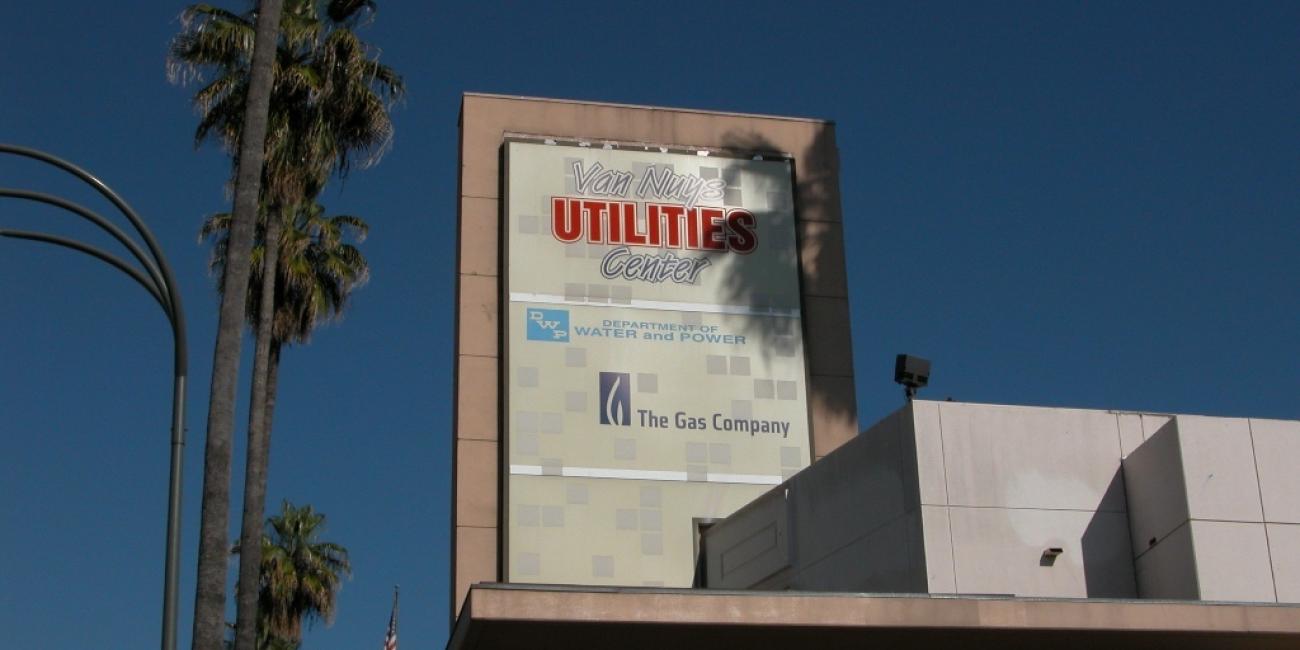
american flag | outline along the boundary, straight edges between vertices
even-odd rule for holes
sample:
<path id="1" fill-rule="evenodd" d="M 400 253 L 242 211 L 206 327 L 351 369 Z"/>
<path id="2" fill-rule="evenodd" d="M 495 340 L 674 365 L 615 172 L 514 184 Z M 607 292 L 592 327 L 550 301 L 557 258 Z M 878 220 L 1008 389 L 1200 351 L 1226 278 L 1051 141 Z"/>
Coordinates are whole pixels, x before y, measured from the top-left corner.
<path id="1" fill-rule="evenodd" d="M 384 642 L 383 650 L 397 650 L 398 646 L 397 635 L 398 595 L 398 588 L 395 586 L 394 595 L 393 606 Z"/>

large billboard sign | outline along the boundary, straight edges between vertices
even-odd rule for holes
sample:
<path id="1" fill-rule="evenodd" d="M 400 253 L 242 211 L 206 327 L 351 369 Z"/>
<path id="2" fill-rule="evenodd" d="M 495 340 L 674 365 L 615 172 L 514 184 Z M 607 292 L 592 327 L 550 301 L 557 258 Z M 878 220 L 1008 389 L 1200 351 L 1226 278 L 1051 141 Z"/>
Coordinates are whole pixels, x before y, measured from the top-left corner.
<path id="1" fill-rule="evenodd" d="M 562 144 L 548 141 L 508 141 L 506 145 L 505 208 L 505 416 L 505 578 L 513 582 L 689 586 L 692 575 L 695 521 L 725 516 L 809 463 L 809 432 L 791 165 L 789 160 L 674 152 L 660 147 Z"/>

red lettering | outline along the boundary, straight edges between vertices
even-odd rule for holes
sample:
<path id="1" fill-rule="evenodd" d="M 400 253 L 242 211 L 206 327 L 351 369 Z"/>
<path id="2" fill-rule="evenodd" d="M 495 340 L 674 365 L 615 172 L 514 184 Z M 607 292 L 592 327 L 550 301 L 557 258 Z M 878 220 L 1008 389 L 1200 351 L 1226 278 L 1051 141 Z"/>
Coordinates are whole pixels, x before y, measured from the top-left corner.
<path id="1" fill-rule="evenodd" d="M 728 250 L 746 255 L 756 249 L 758 241 L 757 220 L 752 212 L 738 208 L 728 210 L 710 207 L 687 208 L 681 205 L 645 203 L 645 226 L 638 222 L 638 206 L 637 202 L 589 200 L 561 197 L 552 197 L 552 235 L 562 243 L 577 243 L 585 238 L 587 242 L 716 251 Z"/>
<path id="2" fill-rule="evenodd" d="M 561 242 L 570 243 L 577 242 L 583 233 L 578 200 L 567 200 L 563 198 L 552 198 L 552 204 L 553 212 L 552 216 L 553 228 L 553 236 Z"/>
<path id="3" fill-rule="evenodd" d="M 667 239 L 666 246 L 672 248 L 682 248 L 681 233 L 683 222 L 683 217 L 685 210 L 684 206 L 668 205 L 663 205 L 660 210 L 666 220 L 667 230 Z"/>
<path id="4" fill-rule="evenodd" d="M 701 250 L 701 224 L 699 208 L 687 208 L 686 213 L 687 243 L 686 248 L 694 250 Z"/>
<path id="5" fill-rule="evenodd" d="M 622 218 L 624 235 L 622 240 L 629 245 L 641 245 L 643 246 L 647 244 L 647 238 L 645 234 L 638 232 L 636 214 L 636 204 L 628 202 L 621 204 L 623 214 Z"/>
<path id="6" fill-rule="evenodd" d="M 748 254 L 755 249 L 757 242 L 755 231 L 756 227 L 756 220 L 753 214 L 743 209 L 733 209 L 728 214 L 726 218 L 727 227 L 730 232 L 727 236 L 727 242 L 730 249 L 740 254 Z"/>
<path id="7" fill-rule="evenodd" d="M 594 243 L 605 243 L 603 231 L 604 216 L 608 211 L 608 204 L 603 201 L 588 201 L 582 201 L 583 208 L 587 215 L 587 221 L 588 225 L 587 229 L 588 241 Z"/>
<path id="8" fill-rule="evenodd" d="M 657 247 L 663 245 L 662 238 L 662 217 L 660 214 L 660 206 L 652 204 L 648 204 L 647 209 L 647 245 Z"/>
<path id="9" fill-rule="evenodd" d="M 607 204 L 609 231 L 608 243 L 613 244 L 619 244 L 626 243 L 626 236 L 623 227 L 623 223 L 618 213 L 620 207 L 626 204 L 620 204 L 612 201 Z"/>
<path id="10" fill-rule="evenodd" d="M 725 221 L 723 210 L 715 208 L 700 208 L 700 216 L 702 239 L 702 248 L 706 250 L 726 250 Z"/>

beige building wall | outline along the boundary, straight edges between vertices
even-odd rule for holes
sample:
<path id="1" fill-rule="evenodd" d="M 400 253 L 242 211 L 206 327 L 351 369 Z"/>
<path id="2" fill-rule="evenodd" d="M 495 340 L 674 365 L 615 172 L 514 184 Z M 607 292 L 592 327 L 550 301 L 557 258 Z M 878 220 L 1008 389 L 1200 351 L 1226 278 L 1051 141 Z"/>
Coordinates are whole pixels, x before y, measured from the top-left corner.
<path id="1" fill-rule="evenodd" d="M 1151 598 L 1251 602 L 1300 603 L 1300 500 L 1300 422 L 959 403 L 916 401 L 891 414 L 830 456 L 755 501 L 705 534 L 710 587 L 950 594 L 981 594 L 1067 598 Z M 1044 558 L 1047 549 L 1061 549 L 1055 558 Z"/>
<path id="2" fill-rule="evenodd" d="M 854 436 L 857 419 L 854 390 L 834 126 L 826 121 L 474 94 L 466 94 L 462 106 L 458 221 L 457 314 L 453 464 L 453 507 L 452 604 L 456 611 L 472 583 L 502 581 L 502 360 L 501 315 L 503 310 L 501 254 L 501 146 L 508 135 L 517 135 L 781 154 L 792 159 L 795 171 L 795 212 L 808 379 L 807 395 L 813 459 L 820 458 Z"/>
<path id="3" fill-rule="evenodd" d="M 1295 469 L 1300 466 L 1300 422 L 1241 418 L 1215 418 L 1179 415 L 1165 423 L 1125 460 L 1128 495 L 1134 515 L 1132 540 L 1140 596 L 1158 598 L 1193 598 L 1219 601 L 1300 602 L 1300 482 Z"/>
<path id="4" fill-rule="evenodd" d="M 938 530 L 925 536 L 931 593 L 990 593 L 1029 596 L 1125 598 L 1137 596 L 1129 547 L 1128 518 L 1121 465 L 1122 446 L 1117 415 L 1107 411 L 917 401 L 913 405 L 922 509 Z M 1048 567 L 1043 565 L 1043 551 L 1049 548 L 1063 549 Z"/>

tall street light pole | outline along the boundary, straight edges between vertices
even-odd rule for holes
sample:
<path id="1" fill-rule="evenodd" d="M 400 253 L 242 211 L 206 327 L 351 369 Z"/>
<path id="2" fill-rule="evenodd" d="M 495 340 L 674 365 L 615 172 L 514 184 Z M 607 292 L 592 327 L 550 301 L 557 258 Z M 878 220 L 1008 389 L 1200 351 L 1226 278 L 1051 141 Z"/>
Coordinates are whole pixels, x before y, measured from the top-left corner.
<path id="1" fill-rule="evenodd" d="M 85 253 L 103 261 L 126 274 L 146 289 L 162 308 L 171 325 L 174 347 L 174 381 L 173 385 L 171 443 L 164 579 L 164 595 L 161 650 L 175 650 L 176 642 L 181 509 L 181 488 L 183 464 L 185 396 L 187 370 L 187 349 L 185 321 L 179 293 L 170 266 L 152 234 L 132 208 L 102 181 L 76 165 L 38 150 L 0 143 L 0 153 L 29 158 L 55 167 L 83 181 L 110 201 L 126 218 L 145 244 L 147 253 L 130 237 L 111 222 L 89 209 L 53 195 L 18 189 L 0 187 L 0 197 L 44 203 L 75 214 L 95 224 L 124 246 L 142 267 L 142 271 L 120 258 L 98 248 L 73 240 L 43 233 L 0 229 L 0 236 L 51 244 Z"/>

